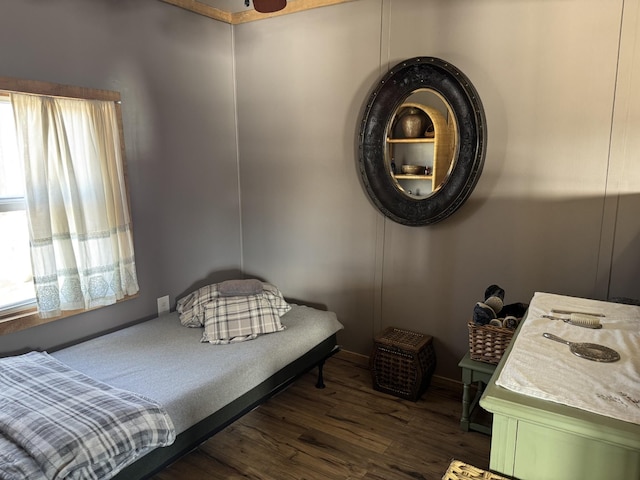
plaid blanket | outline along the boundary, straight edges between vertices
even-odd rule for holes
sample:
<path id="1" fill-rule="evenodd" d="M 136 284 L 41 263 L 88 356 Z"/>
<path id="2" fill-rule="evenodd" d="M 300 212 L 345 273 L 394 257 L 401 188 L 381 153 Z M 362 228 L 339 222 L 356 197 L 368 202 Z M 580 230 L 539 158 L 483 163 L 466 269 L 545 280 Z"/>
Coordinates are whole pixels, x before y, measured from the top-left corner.
<path id="1" fill-rule="evenodd" d="M 111 387 L 72 369 L 45 353 L 32 352 L 22 355 L 0 359 L 0 479 L 109 479 L 127 465 L 154 448 L 171 444 L 175 439 L 174 425 L 162 406 L 136 394 Z"/>

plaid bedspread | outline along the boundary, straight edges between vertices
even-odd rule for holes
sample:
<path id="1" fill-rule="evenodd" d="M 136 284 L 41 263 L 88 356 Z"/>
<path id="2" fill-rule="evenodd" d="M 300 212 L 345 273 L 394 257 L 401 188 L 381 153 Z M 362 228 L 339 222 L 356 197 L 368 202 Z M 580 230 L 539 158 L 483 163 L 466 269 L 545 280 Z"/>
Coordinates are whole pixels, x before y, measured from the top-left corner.
<path id="1" fill-rule="evenodd" d="M 127 465 L 154 448 L 171 444 L 176 439 L 173 424 L 163 407 L 139 395 L 109 386 L 72 369 L 45 353 L 32 352 L 22 355 L 0 359 L 0 479 L 109 479 Z"/>

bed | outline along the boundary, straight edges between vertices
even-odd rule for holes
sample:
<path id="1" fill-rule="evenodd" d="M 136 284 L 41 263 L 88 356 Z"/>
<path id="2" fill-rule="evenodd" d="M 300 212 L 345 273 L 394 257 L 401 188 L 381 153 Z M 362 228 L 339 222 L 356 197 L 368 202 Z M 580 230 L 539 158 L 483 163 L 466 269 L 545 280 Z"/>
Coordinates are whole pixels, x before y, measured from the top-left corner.
<path id="1" fill-rule="evenodd" d="M 260 335 L 250 341 L 218 345 L 202 342 L 202 328 L 189 328 L 181 324 L 179 313 L 174 312 L 50 353 L 53 359 L 95 380 L 154 401 L 164 408 L 173 422 L 176 436 L 171 445 L 153 449 L 124 468 L 113 478 L 130 480 L 148 477 L 174 461 L 285 387 L 297 378 L 315 367 L 319 367 L 317 387 L 323 387 L 322 366 L 325 360 L 338 350 L 337 332 L 343 328 L 334 313 L 299 305 L 291 305 L 290 310 L 279 318 L 284 328 L 276 333 Z"/>

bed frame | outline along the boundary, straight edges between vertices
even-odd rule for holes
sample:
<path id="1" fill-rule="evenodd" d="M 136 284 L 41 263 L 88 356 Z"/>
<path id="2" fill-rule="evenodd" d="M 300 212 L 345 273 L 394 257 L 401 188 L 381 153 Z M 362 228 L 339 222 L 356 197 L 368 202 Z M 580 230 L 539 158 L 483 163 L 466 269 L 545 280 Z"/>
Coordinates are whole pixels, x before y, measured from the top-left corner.
<path id="1" fill-rule="evenodd" d="M 208 439 L 288 386 L 301 376 L 318 366 L 318 375 L 316 388 L 324 388 L 323 369 L 324 362 L 330 357 L 339 351 L 336 334 L 334 334 L 251 390 L 178 435 L 174 443 L 167 447 L 159 448 L 150 452 L 124 469 L 113 478 L 119 480 L 143 479 L 148 478 L 169 465 Z"/>

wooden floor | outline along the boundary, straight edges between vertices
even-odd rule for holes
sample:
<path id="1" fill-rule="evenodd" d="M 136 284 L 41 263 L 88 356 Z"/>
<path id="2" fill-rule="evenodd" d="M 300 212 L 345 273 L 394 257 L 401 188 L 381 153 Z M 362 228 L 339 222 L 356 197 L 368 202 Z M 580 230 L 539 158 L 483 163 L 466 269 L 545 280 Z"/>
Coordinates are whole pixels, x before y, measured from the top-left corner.
<path id="1" fill-rule="evenodd" d="M 462 432 L 459 426 L 461 407 L 460 392 L 442 386 L 444 382 L 434 382 L 418 402 L 407 401 L 373 390 L 366 357 L 341 351 L 327 362 L 325 368 L 325 390 L 315 389 L 316 371 L 307 374 L 286 390 L 251 412 L 154 477 L 153 480 L 187 480 L 208 479 L 339 480 L 364 479 L 368 480 L 441 479 L 453 457 L 484 469 L 488 468 L 490 436 L 474 432 Z"/>

